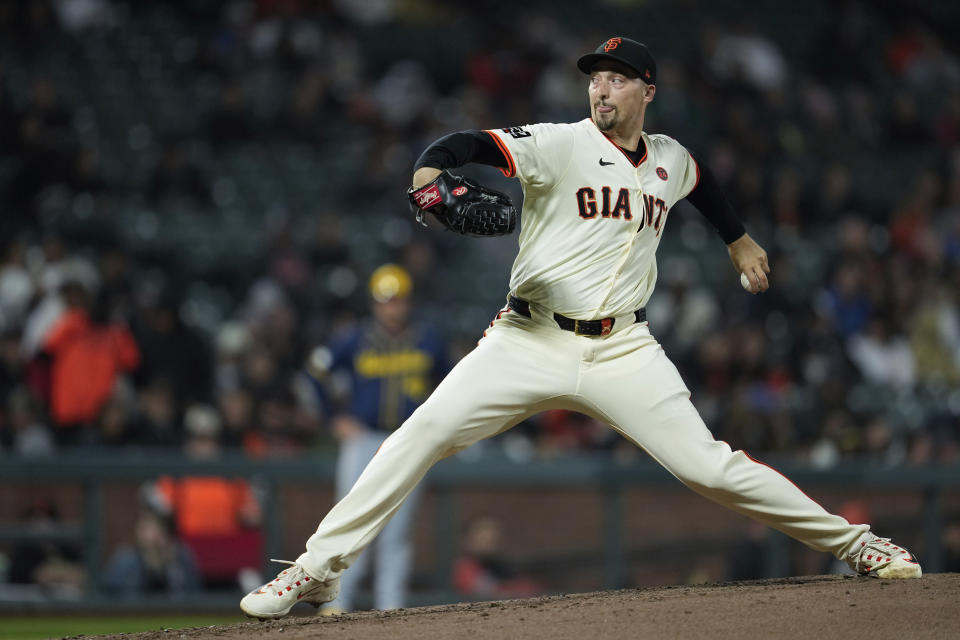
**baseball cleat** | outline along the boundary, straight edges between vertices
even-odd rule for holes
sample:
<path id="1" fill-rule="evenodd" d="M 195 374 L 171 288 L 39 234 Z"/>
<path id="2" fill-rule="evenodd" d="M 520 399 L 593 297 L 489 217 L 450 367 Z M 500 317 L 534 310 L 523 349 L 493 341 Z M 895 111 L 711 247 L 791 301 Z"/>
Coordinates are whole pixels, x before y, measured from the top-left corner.
<path id="1" fill-rule="evenodd" d="M 882 538 L 874 536 L 868 541 L 860 542 L 860 548 L 846 557 L 848 565 L 859 575 L 870 575 L 888 579 L 902 579 L 919 578 L 923 575 L 919 564 L 909 551 L 892 543 L 889 538 Z"/>
<path id="2" fill-rule="evenodd" d="M 272 581 L 247 594 L 240 602 L 240 607 L 246 615 L 260 620 L 281 618 L 287 615 L 293 606 L 299 602 L 305 602 L 317 607 L 336 598 L 340 590 L 340 579 L 336 578 L 330 581 L 322 582 L 308 575 L 298 563 L 288 561 L 271 559 L 273 561 L 292 565 L 292 568 L 283 571 Z"/>

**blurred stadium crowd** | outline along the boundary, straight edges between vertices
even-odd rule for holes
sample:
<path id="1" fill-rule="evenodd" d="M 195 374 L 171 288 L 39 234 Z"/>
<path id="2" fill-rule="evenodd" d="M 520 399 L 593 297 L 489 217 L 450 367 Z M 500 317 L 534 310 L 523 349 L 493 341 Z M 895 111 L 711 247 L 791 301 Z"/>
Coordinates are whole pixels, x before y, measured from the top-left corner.
<path id="1" fill-rule="evenodd" d="M 586 11 L 574 3 L 451 3 L 405 0 L 275 0 L 174 3 L 125 3 L 106 0 L 40 0 L 28 3 L 0 1 L 0 228 L 0 453 L 43 456 L 68 447 L 177 447 L 199 432 L 254 456 L 292 456 L 331 447 L 323 406 L 307 367 L 312 350 L 367 311 L 366 279 L 376 265 L 393 260 L 412 272 L 420 317 L 443 330 L 459 356 L 468 351 L 502 303 L 516 238 L 481 242 L 414 226 L 403 195 L 417 154 L 432 140 L 453 130 L 579 119 L 588 115 L 584 80 L 573 61 L 615 31 L 648 42 L 658 61 L 660 82 L 647 131 L 669 133 L 707 160 L 750 232 L 771 253 L 772 290 L 755 298 L 742 293 L 721 242 L 690 206 L 678 206 L 660 249 L 660 283 L 648 310 L 652 330 L 678 365 L 709 427 L 730 445 L 830 465 L 853 455 L 881 464 L 957 461 L 960 453 L 960 61 L 953 33 L 960 11 L 949 3 L 759 3 L 746 14 L 730 2 L 607 0 Z M 601 451 L 628 460 L 640 454 L 608 429 L 577 415 L 552 411 L 487 445 L 520 457 Z M 520 193 L 493 170 L 470 168 L 491 186 Z"/>

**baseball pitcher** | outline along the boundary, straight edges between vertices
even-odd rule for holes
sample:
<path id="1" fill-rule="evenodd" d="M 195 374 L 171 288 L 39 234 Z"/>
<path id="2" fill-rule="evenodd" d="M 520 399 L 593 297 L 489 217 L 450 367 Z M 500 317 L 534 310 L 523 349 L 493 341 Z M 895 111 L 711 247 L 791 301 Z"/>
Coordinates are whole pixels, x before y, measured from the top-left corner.
<path id="1" fill-rule="evenodd" d="M 922 570 L 909 551 L 873 534 L 868 524 L 853 524 L 825 510 L 777 471 L 713 438 L 691 402 L 688 389 L 646 324 L 644 307 L 653 292 L 657 274 L 655 254 L 672 206 L 686 197 L 718 230 L 736 271 L 745 276 L 748 290 L 755 294 L 768 290 L 770 269 L 765 251 L 749 236 L 720 191 L 710 171 L 673 138 L 643 132 L 645 110 L 656 94 L 656 63 L 645 45 L 624 37 L 612 37 L 576 63 L 588 77 L 589 118 L 571 124 L 539 124 L 451 134 L 433 143 L 418 160 L 408 196 L 419 219 L 431 214 L 453 232 L 479 236 L 509 233 L 516 226 L 516 213 L 506 197 L 446 171 L 473 162 L 495 166 L 521 182 L 525 193 L 518 253 L 512 269 L 507 307 L 500 311 L 476 347 L 448 375 L 424 404 L 386 440 L 352 489 L 324 518 L 301 556 L 273 581 L 243 598 L 240 608 L 255 618 L 282 618 L 298 600 L 319 604 L 335 597 L 341 575 L 381 530 L 434 463 L 474 443 L 507 430 L 529 416 L 550 408 L 578 411 L 603 421 L 649 454 L 688 487 L 706 497 L 847 562 L 857 573 L 885 578 L 919 578 Z"/>

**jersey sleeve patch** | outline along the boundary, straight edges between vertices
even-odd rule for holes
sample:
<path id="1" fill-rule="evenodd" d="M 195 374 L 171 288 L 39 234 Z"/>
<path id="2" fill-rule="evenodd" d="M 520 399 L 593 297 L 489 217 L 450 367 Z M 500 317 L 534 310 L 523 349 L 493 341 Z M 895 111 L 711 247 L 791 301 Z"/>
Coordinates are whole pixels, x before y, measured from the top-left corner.
<path id="1" fill-rule="evenodd" d="M 504 128 L 502 130 L 505 134 L 509 134 L 512 138 L 517 139 L 529 137 L 533 134 L 521 126 L 512 127 Z"/>

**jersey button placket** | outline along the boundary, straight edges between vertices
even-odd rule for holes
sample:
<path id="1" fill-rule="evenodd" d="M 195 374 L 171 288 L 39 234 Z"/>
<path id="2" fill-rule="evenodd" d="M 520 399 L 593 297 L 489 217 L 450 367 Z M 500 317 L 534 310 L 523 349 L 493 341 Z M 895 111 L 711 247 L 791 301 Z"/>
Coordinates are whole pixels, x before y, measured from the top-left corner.
<path id="1" fill-rule="evenodd" d="M 638 233 L 644 226 L 645 211 L 644 206 L 644 192 L 641 175 L 647 164 L 647 162 L 645 162 L 638 167 L 633 172 L 637 190 L 637 201 L 639 215 L 636 217 L 634 222 L 637 226 L 637 233 L 634 234 L 634 241 L 636 238 Z"/>

